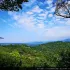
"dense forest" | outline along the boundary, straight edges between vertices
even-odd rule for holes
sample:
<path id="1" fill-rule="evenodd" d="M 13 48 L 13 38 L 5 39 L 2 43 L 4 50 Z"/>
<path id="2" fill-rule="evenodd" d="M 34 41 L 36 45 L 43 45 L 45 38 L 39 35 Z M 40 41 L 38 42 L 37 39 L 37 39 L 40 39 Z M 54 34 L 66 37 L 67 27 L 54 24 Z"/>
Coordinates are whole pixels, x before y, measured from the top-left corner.
<path id="1" fill-rule="evenodd" d="M 35 68 L 40 67 L 46 68 L 51 67 L 66 67 L 66 68 L 70 67 L 70 42 L 62 42 L 58 41 L 60 42 L 53 42 L 39 45 L 32 47 L 33 46 L 28 46 L 24 44 L 20 45 L 0 45 L 0 67 L 14 67 L 12 68 L 16 67 L 21 68 L 26 68 L 24 67 L 28 68 L 31 67 Z"/>

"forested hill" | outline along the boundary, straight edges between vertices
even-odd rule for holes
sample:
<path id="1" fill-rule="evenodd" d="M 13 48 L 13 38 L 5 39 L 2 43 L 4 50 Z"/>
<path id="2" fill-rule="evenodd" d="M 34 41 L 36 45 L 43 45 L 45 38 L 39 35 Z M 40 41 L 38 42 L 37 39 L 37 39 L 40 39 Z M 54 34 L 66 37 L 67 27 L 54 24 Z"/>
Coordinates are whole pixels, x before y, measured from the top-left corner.
<path id="1" fill-rule="evenodd" d="M 20 67 L 18 68 L 27 67 L 70 67 L 70 42 L 53 42 L 45 44 L 44 44 L 33 47 L 28 46 L 23 44 L 24 45 L 5 45 L 7 46 L 3 45 L 0 45 L 0 67 Z"/>

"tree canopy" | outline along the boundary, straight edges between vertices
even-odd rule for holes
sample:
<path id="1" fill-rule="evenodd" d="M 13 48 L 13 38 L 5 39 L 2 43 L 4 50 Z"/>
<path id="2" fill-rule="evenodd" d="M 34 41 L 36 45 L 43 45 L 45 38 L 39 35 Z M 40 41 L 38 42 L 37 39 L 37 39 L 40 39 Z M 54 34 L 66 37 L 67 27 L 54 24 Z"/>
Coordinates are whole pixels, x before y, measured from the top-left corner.
<path id="1" fill-rule="evenodd" d="M 62 68 L 67 68 L 67 70 L 70 66 L 70 42 L 65 42 L 59 41 L 57 42 L 53 42 L 45 44 L 43 44 L 32 46 L 28 46 L 24 44 L 14 44 L 16 43 L 12 44 L 8 43 L 7 45 L 3 44 L 4 43 L 0 44 L 0 69 L 1 67 L 4 68 L 11 68 L 9 67 L 14 68 L 11 70 L 17 70 L 19 69 L 20 70 L 37 70 L 39 68 L 42 67 L 40 68 L 45 68 L 43 69 L 39 69 L 40 70 L 47 70 L 48 66 L 50 69 L 48 70 L 51 70 L 51 67 L 55 68 L 59 68 L 56 70 L 65 70 Z M 29 69 L 30 67 L 33 68 L 34 68 L 34 69 Z M 14 69 L 17 68 L 18 68 L 18 69 Z M 57 69 L 52 69 L 55 70 Z M 9 44 L 11 45 L 8 45 Z M 22 68 L 24 69 L 21 69 Z M 35 68 L 36 68 L 37 68 L 37 69 L 36 69 Z"/>
<path id="2" fill-rule="evenodd" d="M 0 8 L 1 10 L 10 11 L 19 11 L 19 9 L 23 9 L 22 8 L 21 4 L 24 2 L 28 2 L 28 0 L 0 0 Z"/>
<path id="3" fill-rule="evenodd" d="M 56 5 L 55 13 L 58 17 L 59 16 L 66 18 L 70 18 L 70 0 L 57 0 Z"/>

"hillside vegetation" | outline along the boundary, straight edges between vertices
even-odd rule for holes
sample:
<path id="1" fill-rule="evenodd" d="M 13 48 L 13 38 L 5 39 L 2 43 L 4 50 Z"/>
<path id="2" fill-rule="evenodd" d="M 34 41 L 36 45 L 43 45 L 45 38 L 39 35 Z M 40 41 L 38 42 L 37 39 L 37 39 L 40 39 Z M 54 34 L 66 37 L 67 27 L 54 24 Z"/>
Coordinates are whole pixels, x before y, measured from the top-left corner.
<path id="1" fill-rule="evenodd" d="M 68 42 L 53 42 L 45 44 L 44 44 L 33 47 L 28 46 L 23 44 L 24 45 L 0 45 L 0 67 L 20 67 L 18 68 L 27 67 L 70 67 L 70 43 Z"/>

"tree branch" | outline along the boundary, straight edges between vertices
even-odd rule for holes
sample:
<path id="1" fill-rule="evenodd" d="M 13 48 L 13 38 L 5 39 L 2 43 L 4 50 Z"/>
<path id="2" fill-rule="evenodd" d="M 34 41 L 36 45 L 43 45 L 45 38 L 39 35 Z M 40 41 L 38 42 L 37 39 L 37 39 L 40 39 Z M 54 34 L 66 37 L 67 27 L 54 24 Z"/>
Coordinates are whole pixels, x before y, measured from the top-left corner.
<path id="1" fill-rule="evenodd" d="M 59 16 L 66 18 L 70 18 L 70 10 L 69 12 L 70 9 L 68 7 L 67 9 L 68 3 L 66 3 L 61 0 L 61 2 L 58 2 L 57 0 L 56 6 L 55 13 L 58 17 Z M 61 13 L 59 13 L 59 11 L 61 8 L 65 8 L 67 10 L 68 14 L 64 15 L 61 15 Z M 66 7 L 66 5 L 67 5 L 67 6 Z"/>

